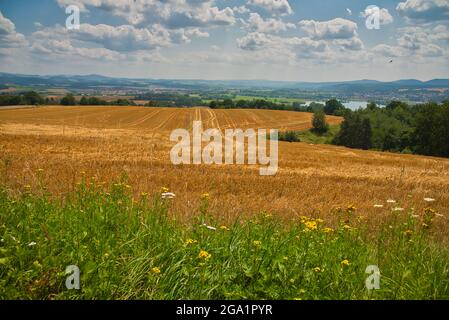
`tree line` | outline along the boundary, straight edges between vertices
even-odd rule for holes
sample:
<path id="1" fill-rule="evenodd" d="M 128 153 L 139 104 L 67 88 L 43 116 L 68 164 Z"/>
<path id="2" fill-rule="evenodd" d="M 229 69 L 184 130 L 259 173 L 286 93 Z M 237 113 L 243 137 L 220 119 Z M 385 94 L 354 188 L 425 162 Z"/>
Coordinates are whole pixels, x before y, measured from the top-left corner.
<path id="1" fill-rule="evenodd" d="M 137 96 L 135 100 L 147 100 L 151 101 L 147 103 L 147 106 L 154 107 L 190 107 L 204 105 L 202 99 L 198 96 L 187 94 L 183 94 L 172 92 L 151 92 L 143 94 Z"/>
<path id="2" fill-rule="evenodd" d="M 339 130 L 332 139 L 332 144 L 365 150 L 370 149 L 393 152 L 417 154 L 445 157 L 449 157 L 449 100 L 440 104 L 431 102 L 417 105 L 412 105 L 399 101 L 392 101 L 385 107 L 379 107 L 374 103 L 369 103 L 367 108 L 354 111 L 344 107 L 337 99 L 331 99 L 323 105 L 316 104 L 311 107 L 314 113 L 311 132 L 317 135 L 323 135 L 328 133 L 329 129 L 325 116 L 327 115 L 344 116 Z M 299 141 L 298 132 L 288 131 L 279 135 L 279 140 L 292 142 Z"/>
<path id="3" fill-rule="evenodd" d="M 0 106 L 17 105 L 36 105 L 45 104 L 50 101 L 49 100 L 44 98 L 37 93 L 33 91 L 30 91 L 19 95 L 5 94 L 0 95 Z"/>
<path id="4" fill-rule="evenodd" d="M 231 99 L 225 99 L 223 100 L 214 100 L 210 101 L 209 106 L 212 109 L 256 109 L 275 110 L 298 111 L 304 111 L 300 105 L 296 104 L 289 104 L 277 103 L 269 100 L 263 99 L 246 100 L 242 99 L 235 101 Z"/>
<path id="5" fill-rule="evenodd" d="M 95 97 L 88 97 L 84 96 L 77 100 L 75 96 L 70 93 L 66 95 L 60 99 L 56 99 L 51 97 L 43 97 L 35 91 L 31 91 L 20 94 L 4 94 L 0 95 L 0 106 L 21 105 L 56 105 L 58 104 L 67 106 L 72 105 L 108 105 L 129 106 L 136 105 L 133 101 L 126 99 L 117 99 L 112 101 L 108 101 Z"/>
<path id="6" fill-rule="evenodd" d="M 416 105 L 412 105 L 399 101 L 392 101 L 385 108 L 379 107 L 374 103 L 369 103 L 367 108 L 354 111 L 346 108 L 336 100 L 329 100 L 323 108 L 323 112 L 330 115 L 339 115 L 344 117 L 339 133 L 335 137 L 333 143 L 353 148 L 368 149 L 396 152 L 449 157 L 449 100 L 440 104 L 432 102 Z"/>
<path id="7" fill-rule="evenodd" d="M 61 99 L 60 104 L 63 105 L 109 105 L 128 106 L 132 106 L 136 104 L 134 102 L 127 99 L 117 99 L 112 101 L 108 101 L 95 97 L 89 97 L 83 96 L 78 102 L 76 99 L 72 94 L 67 94 L 66 96 Z"/>

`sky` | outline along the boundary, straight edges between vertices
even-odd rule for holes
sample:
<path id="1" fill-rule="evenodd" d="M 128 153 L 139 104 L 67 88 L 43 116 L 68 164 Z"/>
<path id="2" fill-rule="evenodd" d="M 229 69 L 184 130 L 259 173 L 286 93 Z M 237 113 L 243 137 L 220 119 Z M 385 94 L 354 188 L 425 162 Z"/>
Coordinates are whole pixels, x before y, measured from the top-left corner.
<path id="1" fill-rule="evenodd" d="M 449 78 L 449 0 L 218 0 L 0 0 L 0 72 L 47 75 L 54 74 L 99 74 L 109 76 L 134 78 L 251 80 L 255 79 L 316 82 L 367 79 L 386 81 L 405 79 L 429 80 L 435 78 Z M 65 12 L 70 5 L 79 9 L 79 28 L 74 28 L 73 11 Z"/>

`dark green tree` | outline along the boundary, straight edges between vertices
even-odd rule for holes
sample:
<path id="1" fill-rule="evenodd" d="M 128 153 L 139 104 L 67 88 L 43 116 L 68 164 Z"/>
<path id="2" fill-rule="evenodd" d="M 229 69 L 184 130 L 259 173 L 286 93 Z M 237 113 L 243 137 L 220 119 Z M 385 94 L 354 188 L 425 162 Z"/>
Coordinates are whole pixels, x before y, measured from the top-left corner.
<path id="1" fill-rule="evenodd" d="M 406 108 L 409 106 L 405 103 L 400 101 L 393 100 L 386 106 L 386 110 L 393 110 L 400 107 Z"/>
<path id="2" fill-rule="evenodd" d="M 229 109 L 233 108 L 234 107 L 234 103 L 232 99 L 225 99 L 223 102 L 224 108 Z"/>
<path id="3" fill-rule="evenodd" d="M 210 101 L 209 106 L 211 109 L 217 109 L 218 107 L 218 105 L 216 101 L 215 100 L 211 100 L 213 101 Z"/>
<path id="4" fill-rule="evenodd" d="M 345 107 L 339 101 L 335 99 L 331 99 L 331 100 L 326 101 L 323 111 L 328 115 L 343 115 L 345 110 Z"/>
<path id="5" fill-rule="evenodd" d="M 45 101 L 38 93 L 34 91 L 29 91 L 31 92 L 26 92 L 23 96 L 24 102 L 27 104 L 31 105 L 35 105 L 44 104 L 45 102 Z"/>
<path id="6" fill-rule="evenodd" d="M 421 107 L 420 111 L 417 113 L 415 121 L 416 121 L 414 136 L 416 143 L 416 151 L 422 154 L 449 157 L 449 103 L 445 103 L 442 105 L 438 105 L 434 103 L 430 103 Z"/>
<path id="7" fill-rule="evenodd" d="M 87 99 L 84 95 L 80 100 L 79 104 L 82 105 L 89 105 L 89 102 L 88 97 Z"/>
<path id="8" fill-rule="evenodd" d="M 324 134 L 324 133 L 328 132 L 329 128 L 325 118 L 325 113 L 322 111 L 315 111 L 313 116 L 312 123 L 312 127 L 313 125 L 312 131 L 318 134 Z"/>
<path id="9" fill-rule="evenodd" d="M 372 144 L 372 134 L 371 123 L 369 118 L 364 118 L 362 121 L 361 125 L 360 142 L 360 147 L 365 150 L 367 150 L 371 148 Z"/>
<path id="10" fill-rule="evenodd" d="M 334 144 L 341 145 L 352 148 L 365 149 L 369 149 L 371 146 L 372 137 L 372 133 L 370 121 L 368 118 L 362 118 L 360 114 L 352 112 L 345 115 L 344 121 L 342 122 L 340 131 L 335 138 L 333 142 Z"/>
<path id="11" fill-rule="evenodd" d="M 61 99 L 61 105 L 67 105 L 65 106 L 72 105 L 76 105 L 76 100 L 73 94 L 69 93 Z"/>
<path id="12" fill-rule="evenodd" d="M 369 102 L 367 106 L 367 109 L 370 111 L 375 111 L 377 108 L 377 104 L 374 102 Z"/>

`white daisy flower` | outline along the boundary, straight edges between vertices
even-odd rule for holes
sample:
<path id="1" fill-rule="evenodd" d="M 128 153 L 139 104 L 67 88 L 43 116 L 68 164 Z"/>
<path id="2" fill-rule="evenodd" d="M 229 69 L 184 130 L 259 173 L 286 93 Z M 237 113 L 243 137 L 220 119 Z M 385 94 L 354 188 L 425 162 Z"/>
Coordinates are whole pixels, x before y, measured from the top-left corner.
<path id="1" fill-rule="evenodd" d="M 203 226 L 207 228 L 209 230 L 216 231 L 217 229 L 216 228 L 212 226 L 208 226 L 207 224 L 203 224 Z"/>
<path id="2" fill-rule="evenodd" d="M 164 199 L 171 199 L 175 197 L 176 195 L 174 193 L 170 192 L 164 192 L 166 193 L 162 193 L 161 196 Z"/>

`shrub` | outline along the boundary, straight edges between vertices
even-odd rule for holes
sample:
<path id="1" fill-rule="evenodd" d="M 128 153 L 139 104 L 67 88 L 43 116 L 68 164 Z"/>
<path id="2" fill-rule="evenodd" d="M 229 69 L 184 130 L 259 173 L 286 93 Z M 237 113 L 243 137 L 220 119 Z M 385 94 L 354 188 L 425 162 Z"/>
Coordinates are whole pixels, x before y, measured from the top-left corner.
<path id="1" fill-rule="evenodd" d="M 316 111 L 313 116 L 312 125 L 313 126 L 312 130 L 314 133 L 321 134 L 328 132 L 329 128 L 325 118 L 325 113 L 322 111 Z"/>
<path id="2" fill-rule="evenodd" d="M 298 133 L 294 131 L 288 131 L 284 132 L 280 132 L 278 138 L 279 141 L 296 142 L 300 142 L 300 138 L 298 137 Z"/>

